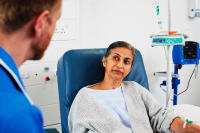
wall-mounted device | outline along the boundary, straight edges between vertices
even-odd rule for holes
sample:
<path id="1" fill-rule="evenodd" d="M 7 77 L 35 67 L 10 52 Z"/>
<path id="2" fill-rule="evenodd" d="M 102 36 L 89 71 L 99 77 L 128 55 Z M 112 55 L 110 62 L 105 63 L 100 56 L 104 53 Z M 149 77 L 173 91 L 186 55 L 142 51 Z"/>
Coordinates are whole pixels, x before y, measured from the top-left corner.
<path id="1" fill-rule="evenodd" d="M 189 18 L 191 18 L 200 17 L 200 0 L 188 0 L 188 14 Z"/>

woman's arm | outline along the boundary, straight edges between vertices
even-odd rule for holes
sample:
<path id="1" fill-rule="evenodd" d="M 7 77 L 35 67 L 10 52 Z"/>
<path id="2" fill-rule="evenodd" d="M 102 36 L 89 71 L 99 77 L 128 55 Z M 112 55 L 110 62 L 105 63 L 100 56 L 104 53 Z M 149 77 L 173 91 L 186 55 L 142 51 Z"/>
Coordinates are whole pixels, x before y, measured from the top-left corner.
<path id="1" fill-rule="evenodd" d="M 167 108 L 159 103 L 157 101 L 152 95 L 150 92 L 143 88 L 138 87 L 138 89 L 137 89 L 141 96 L 142 100 L 144 103 L 146 110 L 146 111 L 148 115 L 151 126 L 154 132 L 171 132 L 170 129 L 170 125 L 175 118 L 179 116 L 177 113 L 177 111 L 172 107 Z"/>
<path id="2" fill-rule="evenodd" d="M 149 92 L 145 91 L 143 94 L 143 98 L 146 99 L 145 102 L 148 106 L 147 109 L 151 120 L 150 120 L 154 126 L 153 125 L 154 129 L 157 129 L 157 131 L 163 130 L 164 129 L 159 129 L 159 127 L 166 127 L 161 125 L 167 125 L 166 123 L 170 122 L 169 129 L 171 132 L 188 133 L 200 133 L 200 126 L 197 125 L 192 123 L 186 123 L 185 128 L 184 125 L 185 121 L 179 117 L 177 116 L 180 115 L 176 113 L 176 109 L 173 109 L 173 107 L 169 108 L 159 107 L 159 105 L 152 96 Z M 164 123 L 160 125 L 159 123 Z M 171 123 L 170 120 L 170 119 L 172 119 Z M 175 116 L 177 117 L 174 117 Z M 158 128 L 155 128 L 156 127 Z"/>
<path id="3" fill-rule="evenodd" d="M 172 121 L 172 122 L 170 126 L 170 130 L 174 132 L 187 133 L 200 133 L 200 126 L 199 126 L 195 124 L 190 123 L 186 123 L 186 124 L 185 128 L 184 125 L 185 121 L 178 117 L 176 118 Z"/>

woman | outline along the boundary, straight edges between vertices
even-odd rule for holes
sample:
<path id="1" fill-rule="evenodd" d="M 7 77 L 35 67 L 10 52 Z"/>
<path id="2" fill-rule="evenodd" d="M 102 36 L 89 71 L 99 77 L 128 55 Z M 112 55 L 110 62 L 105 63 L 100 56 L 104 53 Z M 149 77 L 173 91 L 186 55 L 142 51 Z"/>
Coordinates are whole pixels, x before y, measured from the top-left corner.
<path id="1" fill-rule="evenodd" d="M 131 45 L 126 42 L 119 41 L 113 43 L 109 46 L 105 55 L 102 60 L 103 67 L 105 68 L 105 73 L 104 78 L 101 82 L 94 85 L 85 87 L 80 90 L 75 99 L 71 107 L 69 115 L 69 129 L 71 133 L 138 133 L 142 133 L 165 132 L 180 132 L 184 133 L 188 132 L 195 133 L 200 133 L 200 127 L 194 124 L 189 123 L 185 123 L 182 119 L 178 117 L 173 108 L 167 108 L 157 103 L 150 93 L 143 87 L 137 83 L 132 81 L 122 81 L 128 74 L 131 70 L 133 60 L 134 60 L 135 50 Z"/>

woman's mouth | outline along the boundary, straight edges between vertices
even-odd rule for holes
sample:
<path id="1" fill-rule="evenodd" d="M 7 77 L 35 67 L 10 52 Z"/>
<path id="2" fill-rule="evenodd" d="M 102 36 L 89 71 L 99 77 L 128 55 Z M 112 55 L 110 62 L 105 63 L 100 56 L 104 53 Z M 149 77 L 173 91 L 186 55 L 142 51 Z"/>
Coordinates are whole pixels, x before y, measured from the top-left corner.
<path id="1" fill-rule="evenodd" d="M 119 70 L 112 70 L 112 72 L 116 73 L 118 75 L 122 75 L 124 73 Z"/>

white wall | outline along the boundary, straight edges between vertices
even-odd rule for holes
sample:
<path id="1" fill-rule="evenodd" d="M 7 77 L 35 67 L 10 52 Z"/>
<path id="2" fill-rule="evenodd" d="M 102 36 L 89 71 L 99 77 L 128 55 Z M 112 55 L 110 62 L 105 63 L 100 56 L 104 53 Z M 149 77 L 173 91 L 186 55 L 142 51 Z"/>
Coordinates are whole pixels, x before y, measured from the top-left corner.
<path id="1" fill-rule="evenodd" d="M 165 52 L 163 47 L 151 47 L 151 42 L 150 35 L 158 33 L 160 31 L 166 31 L 168 27 L 167 4 L 167 0 L 160 0 L 160 18 L 163 22 L 161 30 L 157 24 L 158 18 L 155 11 L 154 0 L 81 0 L 64 0 L 62 16 L 58 24 L 68 21 L 76 23 L 73 26 L 69 25 L 73 30 L 66 29 L 69 33 L 73 33 L 67 40 L 57 41 L 52 41 L 50 47 L 48 48 L 44 57 L 41 61 L 27 62 L 20 68 L 20 72 L 26 77 L 26 74 L 30 72 L 36 72 L 43 73 L 41 78 L 37 79 L 41 86 L 41 81 L 43 83 L 41 88 L 44 89 L 48 88 L 57 90 L 57 83 L 56 78 L 48 84 L 44 80 L 44 75 L 55 73 L 57 62 L 64 52 L 70 49 L 81 48 L 93 48 L 106 47 L 111 43 L 115 41 L 122 40 L 126 41 L 134 45 L 142 53 L 149 81 L 150 88 L 152 93 L 160 103 L 165 103 L 165 93 L 160 89 L 159 84 L 165 79 L 163 78 L 153 76 L 153 72 L 166 71 L 166 61 Z M 189 19 L 187 13 L 187 0 L 171 0 L 172 20 L 172 30 L 189 35 L 189 40 L 197 41 L 200 42 L 200 18 Z M 200 79 L 198 75 L 197 79 L 192 78 L 190 85 L 190 89 L 185 93 L 178 97 L 178 104 L 187 103 L 200 106 L 199 96 L 200 92 L 199 83 Z M 181 91 L 185 89 L 190 75 L 194 66 L 189 64 L 188 66 L 184 66 L 180 72 L 181 82 L 179 89 Z M 28 90 L 38 87 L 37 83 L 33 86 L 28 86 L 32 79 L 33 78 L 24 78 L 25 84 Z M 51 68 L 49 73 L 44 73 L 44 69 L 46 66 Z M 37 99 L 37 95 L 33 92 L 31 95 Z M 52 94 L 46 94 L 46 97 L 50 97 Z M 40 95 L 39 99 L 43 100 Z M 49 85 L 50 83 L 54 86 Z"/>

